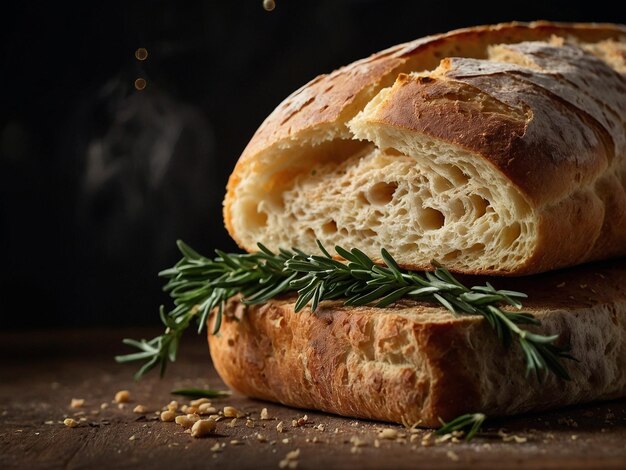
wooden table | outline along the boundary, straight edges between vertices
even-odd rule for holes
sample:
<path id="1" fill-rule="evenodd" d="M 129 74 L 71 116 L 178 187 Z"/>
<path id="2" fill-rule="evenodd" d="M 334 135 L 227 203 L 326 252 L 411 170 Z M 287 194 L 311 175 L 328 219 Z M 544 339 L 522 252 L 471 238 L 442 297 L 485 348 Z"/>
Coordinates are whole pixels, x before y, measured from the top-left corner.
<path id="1" fill-rule="evenodd" d="M 237 395 L 213 401 L 216 408 L 231 405 L 248 414 L 251 420 L 246 427 L 246 419 L 238 419 L 234 427 L 228 427 L 229 419 L 218 422 L 218 435 L 202 439 L 194 439 L 176 424 L 159 422 L 154 412 L 172 399 L 169 392 L 176 387 L 224 387 L 211 366 L 204 338 L 190 334 L 185 340 L 179 360 L 160 381 L 155 373 L 139 382 L 133 382 L 134 365 L 117 365 L 112 358 L 114 354 L 127 351 L 119 342 L 121 337 L 152 337 L 154 330 L 61 330 L 41 332 L 1 333 L 0 341 L 0 468 L 177 468 L 277 468 L 291 465 L 301 469 L 314 468 L 471 468 L 626 468 L 626 400 L 577 407 L 562 411 L 490 422 L 488 434 L 469 443 L 422 443 L 426 430 L 412 433 L 400 426 L 343 418 L 255 401 Z M 111 400 L 119 389 L 130 389 L 132 402 L 121 409 Z M 394 440 L 380 439 L 378 435 L 382 428 L 393 428 L 406 437 Z M 85 398 L 85 406 L 77 409 L 69 408 L 71 398 Z M 72 417 L 81 424 L 72 429 L 61 423 L 65 417 Z M 135 414 L 132 410 L 138 403 L 149 407 L 150 413 Z M 308 415 L 308 423 L 293 428 L 292 420 Z M 288 452 L 300 449 L 299 458 L 285 460 Z M 260 410 L 268 408 L 270 420 L 259 420 Z M 284 433 L 275 429 L 281 420 L 284 425 Z M 507 434 L 503 437 L 497 433 L 502 427 Z"/>

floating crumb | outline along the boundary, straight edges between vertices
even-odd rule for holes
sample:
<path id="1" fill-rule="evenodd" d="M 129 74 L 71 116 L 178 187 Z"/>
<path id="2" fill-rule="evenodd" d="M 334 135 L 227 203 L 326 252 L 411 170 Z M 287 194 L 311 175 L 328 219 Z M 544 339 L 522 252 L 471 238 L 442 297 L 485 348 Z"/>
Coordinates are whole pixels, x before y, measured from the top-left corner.
<path id="1" fill-rule="evenodd" d="M 257 441 L 263 443 L 267 442 L 267 438 L 263 435 L 259 433 L 257 433 L 256 436 Z"/>
<path id="2" fill-rule="evenodd" d="M 73 408 L 79 408 L 83 407 L 85 403 L 85 399 L 73 398 L 72 398 L 70 403 L 70 407 Z"/>
<path id="3" fill-rule="evenodd" d="M 458 461 L 459 460 L 459 456 L 454 452 L 455 451 L 449 450 L 446 454 L 448 458 L 454 461 Z"/>
<path id="4" fill-rule="evenodd" d="M 325 425 L 323 424 L 319 424 L 319 425 L 314 428 L 318 430 L 320 431 L 323 432 L 325 431 Z"/>
<path id="5" fill-rule="evenodd" d="M 249 428 L 254 428 L 254 424 L 253 420 L 249 419 L 247 419 L 245 423 L 245 426 Z"/>
<path id="6" fill-rule="evenodd" d="M 241 441 L 236 439 L 232 440 L 230 442 L 231 445 L 241 445 L 245 444 Z"/>
<path id="7" fill-rule="evenodd" d="M 275 8 L 276 7 L 275 0 L 263 0 L 263 8 L 267 11 L 273 11 Z"/>
<path id="8" fill-rule="evenodd" d="M 136 435 L 132 434 L 134 435 L 131 435 L 128 439 L 129 441 L 133 441 L 138 439 Z"/>
<path id="9" fill-rule="evenodd" d="M 100 408 L 102 410 L 103 410 L 109 407 L 108 403 L 101 403 Z"/>
<path id="10" fill-rule="evenodd" d="M 133 413 L 140 414 L 144 414 L 148 412 L 148 409 L 144 406 L 140 404 L 134 407 L 136 408 L 133 409 Z"/>
<path id="11" fill-rule="evenodd" d="M 235 427 L 237 422 L 237 418 L 233 418 L 229 424 L 227 426 L 231 428 L 234 428 Z"/>
<path id="12" fill-rule="evenodd" d="M 260 419 L 263 420 L 269 420 L 269 414 L 267 408 L 263 408 L 261 411 L 260 415 Z"/>
<path id="13" fill-rule="evenodd" d="M 179 404 L 178 403 L 176 400 L 172 400 L 168 405 L 166 405 L 165 409 L 171 411 L 177 411 L 178 409 Z"/>
<path id="14" fill-rule="evenodd" d="M 216 452 L 222 452 L 222 448 L 219 443 L 215 443 L 210 449 L 210 451 L 215 453 Z"/>
<path id="15" fill-rule="evenodd" d="M 130 401 L 130 392 L 127 390 L 121 390 L 116 393 L 114 397 L 114 401 L 117 403 L 126 403 Z"/>
<path id="16" fill-rule="evenodd" d="M 277 424 L 276 428 L 277 432 L 282 433 L 284 432 L 284 426 L 282 421 L 281 421 Z"/>
<path id="17" fill-rule="evenodd" d="M 68 427 L 73 428 L 77 427 L 79 424 L 77 421 L 72 418 L 66 418 L 65 420 L 64 418 L 63 424 Z"/>

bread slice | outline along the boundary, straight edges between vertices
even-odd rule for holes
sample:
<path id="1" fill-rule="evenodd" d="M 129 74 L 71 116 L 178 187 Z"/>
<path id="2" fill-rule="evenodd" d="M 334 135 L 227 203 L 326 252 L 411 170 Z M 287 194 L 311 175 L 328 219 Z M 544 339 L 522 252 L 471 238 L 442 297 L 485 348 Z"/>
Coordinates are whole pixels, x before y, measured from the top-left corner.
<path id="1" fill-rule="evenodd" d="M 578 403 L 626 396 L 626 258 L 528 278 L 492 280 L 496 288 L 514 288 L 530 294 L 526 309 L 542 321 L 539 332 L 559 334 L 561 343 L 570 345 L 572 354 L 579 362 L 568 361 L 566 365 L 572 381 L 565 381 L 549 374 L 541 384 L 534 376 L 525 377 L 525 363 L 517 343 L 506 350 L 486 321 L 474 316 L 456 316 L 437 306 L 402 301 L 388 308 L 344 307 L 337 303 L 323 302 L 315 314 L 308 309 L 294 314 L 294 297 L 278 299 L 259 306 L 246 306 L 233 298 L 228 305 L 219 335 L 209 337 L 211 355 L 216 369 L 228 386 L 246 395 L 300 408 L 316 409 L 347 416 L 394 422 L 419 422 L 425 426 L 439 426 L 439 418 L 446 420 L 464 412 L 483 412 L 490 416 L 506 415 L 553 408 Z M 465 279 L 467 284 L 482 283 L 485 279 Z"/>
<path id="2" fill-rule="evenodd" d="M 273 249 L 295 246 L 308 252 L 317 252 L 316 238 L 329 246 L 357 247 L 374 259 L 385 246 L 405 269 L 426 269 L 434 257 L 456 272 L 507 275 L 528 274 L 626 254 L 626 27 L 614 25 L 541 23 L 518 23 L 466 29 L 397 46 L 316 79 L 286 99 L 262 125 L 242 155 L 230 179 L 224 207 L 225 223 L 231 235 L 244 249 L 255 252 L 258 241 Z"/>

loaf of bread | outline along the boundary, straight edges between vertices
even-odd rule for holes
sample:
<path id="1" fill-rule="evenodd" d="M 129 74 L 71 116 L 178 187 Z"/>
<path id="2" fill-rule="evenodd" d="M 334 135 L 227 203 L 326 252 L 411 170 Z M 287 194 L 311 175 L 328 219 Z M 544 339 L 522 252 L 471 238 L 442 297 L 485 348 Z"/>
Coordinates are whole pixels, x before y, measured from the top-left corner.
<path id="1" fill-rule="evenodd" d="M 337 303 L 325 302 L 313 314 L 309 308 L 294 314 L 294 297 L 276 299 L 260 306 L 247 306 L 234 299 L 228 304 L 219 335 L 209 335 L 210 352 L 217 371 L 230 387 L 246 395 L 301 408 L 312 408 L 347 416 L 395 422 L 419 423 L 425 426 L 439 426 L 439 418 L 448 420 L 461 413 L 482 411 L 490 416 L 507 415 L 626 395 L 626 260 L 622 259 L 525 278 L 492 280 L 498 288 L 513 288 L 525 291 L 531 296 L 526 309 L 542 321 L 541 332 L 560 334 L 561 343 L 570 345 L 572 354 L 579 362 L 567 361 L 566 365 L 572 381 L 565 381 L 550 373 L 541 384 L 535 377 L 525 377 L 525 365 L 519 345 L 513 343 L 507 351 L 488 323 L 477 316 L 454 316 L 442 307 L 406 302 L 385 308 L 361 307 L 344 307 Z"/>
<path id="2" fill-rule="evenodd" d="M 537 23 L 519 23 L 464 29 L 397 46 L 315 79 L 289 97 L 267 118 L 244 151 L 230 179 L 224 205 L 226 228 L 242 248 L 255 252 L 260 241 L 271 249 L 296 246 L 307 252 L 317 252 L 316 238 L 328 246 L 357 247 L 375 259 L 383 246 L 407 269 L 426 269 L 434 257 L 454 272 L 506 275 L 530 274 L 626 254 L 626 27 L 617 25 Z"/>

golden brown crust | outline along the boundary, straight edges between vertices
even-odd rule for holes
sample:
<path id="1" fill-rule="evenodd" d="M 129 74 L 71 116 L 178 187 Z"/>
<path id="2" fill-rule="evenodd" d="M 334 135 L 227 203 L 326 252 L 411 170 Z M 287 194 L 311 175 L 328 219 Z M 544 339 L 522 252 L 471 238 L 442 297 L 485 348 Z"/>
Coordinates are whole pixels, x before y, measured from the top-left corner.
<path id="1" fill-rule="evenodd" d="M 297 141 L 302 135 L 327 128 L 336 127 L 339 133 L 346 122 L 356 114 L 382 87 L 391 85 L 400 72 L 435 68 L 441 59 L 449 56 L 484 58 L 490 45 L 504 43 L 544 40 L 553 35 L 571 36 L 584 41 L 595 42 L 626 35 L 626 28 L 622 25 L 535 22 L 531 23 L 512 23 L 463 29 L 444 34 L 422 38 L 406 44 L 399 45 L 315 79 L 288 97 L 261 125 L 244 151 L 229 180 L 227 195 L 224 202 L 224 221 L 229 232 L 242 248 L 253 251 L 257 247 L 243 245 L 233 226 L 231 209 L 243 173 L 251 168 L 260 157 L 272 147 L 280 146 L 283 142 Z"/>
<path id="2" fill-rule="evenodd" d="M 626 169 L 626 151 L 623 120 L 626 115 L 626 80 L 603 61 L 572 46 L 551 46 L 545 43 L 523 43 L 510 46 L 511 51 L 533 65 L 544 67 L 543 74 L 535 74 L 527 68 L 508 63 L 468 59 L 446 59 L 431 76 L 413 76 L 401 75 L 367 119 L 369 124 L 399 128 L 407 132 L 429 136 L 467 150 L 488 161 L 518 188 L 536 212 L 539 240 L 532 256 L 515 267 L 514 274 L 534 273 L 626 253 L 626 187 L 617 179 Z M 496 273 L 506 274 L 501 268 Z"/>
<path id="3" fill-rule="evenodd" d="M 560 333 L 562 342 L 570 344 L 572 354 L 580 361 L 566 363 L 573 380 L 568 383 L 550 375 L 542 384 L 524 376 L 524 364 L 518 346 L 506 351 L 486 322 L 476 317 L 454 316 L 441 308 L 408 302 L 381 309 L 370 307 L 343 307 L 336 303 L 323 303 L 316 315 L 306 309 L 299 313 L 293 313 L 293 298 L 276 299 L 260 306 L 245 307 L 236 300 L 230 301 L 219 336 L 209 336 L 211 355 L 217 371 L 230 387 L 246 395 L 297 407 L 317 409 L 347 416 L 397 422 L 419 422 L 426 426 L 438 426 L 438 418 L 449 419 L 460 413 L 481 411 L 491 416 L 507 415 L 626 395 L 626 289 L 626 260 L 622 259 L 533 277 L 492 281 L 499 288 L 511 288 L 527 292 L 530 296 L 526 308 L 542 321 L 541 333 Z M 466 283 L 480 283 L 485 280 L 468 278 Z"/>

